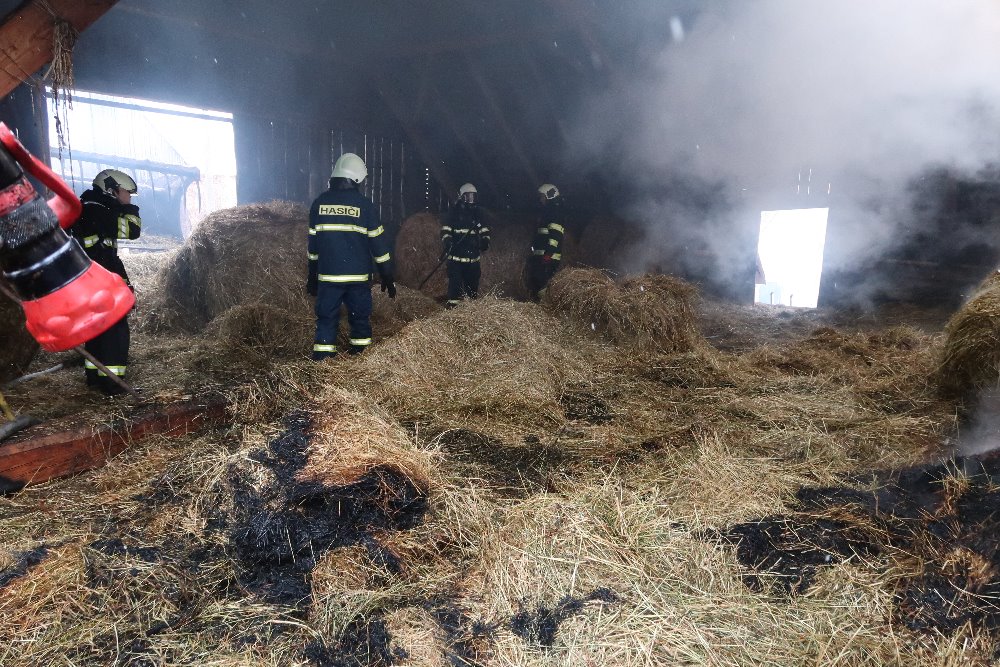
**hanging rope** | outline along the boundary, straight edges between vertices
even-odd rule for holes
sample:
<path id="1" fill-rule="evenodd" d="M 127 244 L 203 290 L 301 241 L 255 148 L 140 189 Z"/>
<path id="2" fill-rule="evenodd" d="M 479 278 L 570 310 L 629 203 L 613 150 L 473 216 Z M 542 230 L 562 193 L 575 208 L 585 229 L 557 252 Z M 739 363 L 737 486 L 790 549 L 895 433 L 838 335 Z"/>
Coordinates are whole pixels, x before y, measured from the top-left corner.
<path id="1" fill-rule="evenodd" d="M 37 0 L 40 7 L 49 13 L 53 20 L 52 63 L 43 78 L 50 82 L 55 111 L 54 118 L 57 139 L 58 157 L 62 161 L 64 147 L 69 157 L 71 180 L 73 176 L 72 156 L 67 137 L 69 112 L 72 108 L 72 90 L 75 84 L 74 77 L 72 55 L 79 33 L 69 22 L 57 16 L 46 0 Z"/>

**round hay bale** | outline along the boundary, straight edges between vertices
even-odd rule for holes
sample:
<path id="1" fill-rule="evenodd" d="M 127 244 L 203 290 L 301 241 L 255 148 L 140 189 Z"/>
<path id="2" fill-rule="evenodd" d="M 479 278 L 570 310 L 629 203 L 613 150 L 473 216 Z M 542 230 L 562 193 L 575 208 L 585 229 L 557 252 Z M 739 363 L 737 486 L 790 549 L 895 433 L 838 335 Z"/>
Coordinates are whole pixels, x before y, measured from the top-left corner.
<path id="1" fill-rule="evenodd" d="M 23 311 L 20 306 L 0 294 L 0 339 L 4 340 L 0 348 L 0 384 L 23 374 L 37 353 L 39 348 L 37 343 L 25 328 L 25 320 Z"/>
<path id="2" fill-rule="evenodd" d="M 986 279 L 975 296 L 951 317 L 944 330 L 944 343 L 936 375 L 937 384 L 942 395 L 951 398 L 973 399 L 981 390 L 1000 388 L 1000 273 L 995 273 Z"/>
<path id="3" fill-rule="evenodd" d="M 353 388 L 371 397 L 398 419 L 426 423 L 436 429 L 469 428 L 501 437 L 562 423 L 563 413 L 559 400 L 568 385 L 585 381 L 593 372 L 583 356 L 581 341 L 569 336 L 558 321 L 536 305 L 486 297 L 410 324 L 388 344 L 373 348 L 364 355 L 330 367 L 330 383 Z"/>
<path id="4" fill-rule="evenodd" d="M 697 289 L 685 281 L 671 276 L 649 274 L 617 282 L 605 273 L 595 269 L 568 269 L 557 272 L 543 294 L 543 306 L 584 329 L 595 332 L 613 343 L 670 352 L 685 352 L 705 347 L 707 343 L 697 328 L 695 307 L 698 297 Z"/>
<path id="5" fill-rule="evenodd" d="M 200 331 L 213 319 L 234 306 L 251 303 L 261 303 L 292 312 L 310 312 L 311 305 L 305 292 L 308 212 L 303 206 L 289 202 L 275 201 L 270 203 L 247 205 L 217 211 L 204 219 L 162 272 L 160 302 L 151 306 L 159 326 L 179 328 L 188 331 Z"/>
<path id="6" fill-rule="evenodd" d="M 536 223 L 531 217 L 505 212 L 485 211 L 484 222 L 491 230 L 491 248 L 482 255 L 480 294 L 490 293 L 517 299 L 528 298 L 523 273 Z M 440 239 L 440 216 L 426 212 L 411 215 L 403 222 L 396 241 L 397 278 L 400 283 L 438 299 L 443 299 L 447 291 L 447 267 L 443 265 L 434 272 L 441 260 L 442 246 Z M 432 276 L 421 289 L 420 284 L 428 275 Z"/>
<path id="7" fill-rule="evenodd" d="M 426 294 L 436 297 L 444 296 L 447 289 L 446 267 L 441 266 L 421 289 L 419 284 L 433 271 L 440 261 L 442 252 L 442 246 L 440 238 L 440 223 L 437 215 L 429 212 L 421 212 L 410 216 L 403 221 L 396 238 L 395 254 L 397 282 L 413 289 L 420 289 Z"/>

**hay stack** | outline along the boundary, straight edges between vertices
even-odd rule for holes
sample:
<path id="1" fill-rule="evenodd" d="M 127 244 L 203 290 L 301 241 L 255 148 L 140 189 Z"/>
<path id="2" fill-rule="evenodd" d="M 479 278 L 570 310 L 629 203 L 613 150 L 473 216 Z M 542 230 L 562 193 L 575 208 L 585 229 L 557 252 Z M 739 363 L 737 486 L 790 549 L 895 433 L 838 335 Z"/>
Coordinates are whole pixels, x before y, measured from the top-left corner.
<path id="1" fill-rule="evenodd" d="M 493 293 L 518 299 L 528 297 L 522 273 L 536 226 L 532 218 L 513 214 L 485 211 L 485 224 L 491 229 L 491 247 L 482 257 L 481 293 Z M 423 212 L 409 217 L 403 223 L 396 241 L 397 276 L 400 283 L 415 289 L 440 262 L 442 249 L 440 238 L 440 216 Z M 446 266 L 441 266 L 422 288 L 423 292 L 435 298 L 443 298 L 447 290 Z"/>
<path id="2" fill-rule="evenodd" d="M 440 225 L 437 215 L 429 212 L 421 212 L 410 216 L 403 221 L 396 238 L 395 254 L 398 283 L 416 290 L 426 276 L 432 272 L 440 260 L 442 249 L 440 238 Z M 441 266 L 422 288 L 425 294 L 435 296 L 443 296 L 448 288 L 445 267 Z"/>
<path id="3" fill-rule="evenodd" d="M 0 383 L 7 381 L 22 374 L 34 358 L 38 350 L 38 346 L 25 327 L 25 319 L 22 309 L 4 296 L 0 294 L 0 339 L 3 343 L 0 347 Z"/>
<path id="4" fill-rule="evenodd" d="M 360 357 L 331 367 L 328 382 L 357 389 L 383 406 L 397 419 L 430 424 L 434 429 L 469 428 L 502 437 L 562 423 L 563 417 L 559 399 L 568 385 L 584 381 L 592 372 L 582 355 L 582 344 L 567 337 L 558 321 L 533 304 L 484 298 L 409 325 L 387 345 L 376 347 Z"/>
<path id="5" fill-rule="evenodd" d="M 698 295 L 695 287 L 675 277 L 660 275 L 646 275 L 617 282 L 602 271 L 594 269 L 567 269 L 557 273 L 544 292 L 543 303 L 548 309 L 584 329 L 595 332 L 613 343 L 669 352 L 686 352 L 704 347 L 706 343 L 697 329 L 695 307 Z"/>
<path id="6" fill-rule="evenodd" d="M 940 391 L 945 396 L 959 398 L 971 398 L 981 390 L 997 388 L 1000 384 L 1000 273 L 995 273 L 986 279 L 972 299 L 966 304 L 950 319 L 945 328 L 945 339 L 936 376 Z"/>
<path id="7" fill-rule="evenodd" d="M 162 292 L 159 303 L 152 305 L 158 326 L 199 332 L 212 320 L 230 308 L 242 304 L 259 303 L 293 312 L 308 312 L 310 305 L 305 291 L 308 213 L 304 207 L 290 202 L 275 201 L 265 204 L 246 205 L 218 211 L 207 216 L 162 273 Z"/>

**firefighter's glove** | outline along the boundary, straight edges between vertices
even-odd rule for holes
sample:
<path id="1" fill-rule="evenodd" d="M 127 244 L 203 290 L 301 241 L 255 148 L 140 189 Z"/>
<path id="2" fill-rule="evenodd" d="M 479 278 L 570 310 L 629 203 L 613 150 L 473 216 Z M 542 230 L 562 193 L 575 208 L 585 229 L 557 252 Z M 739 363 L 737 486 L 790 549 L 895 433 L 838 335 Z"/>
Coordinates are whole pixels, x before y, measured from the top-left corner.
<path id="1" fill-rule="evenodd" d="M 390 299 L 396 299 L 397 291 L 394 281 L 390 280 L 383 279 L 381 283 L 381 291 L 387 292 Z"/>
<path id="2" fill-rule="evenodd" d="M 546 264 L 552 263 L 553 259 L 552 255 L 550 254 L 544 254 L 542 257 L 542 262 Z"/>
<path id="3" fill-rule="evenodd" d="M 311 296 L 317 296 L 318 290 L 318 276 L 310 276 L 306 284 L 306 293 Z"/>

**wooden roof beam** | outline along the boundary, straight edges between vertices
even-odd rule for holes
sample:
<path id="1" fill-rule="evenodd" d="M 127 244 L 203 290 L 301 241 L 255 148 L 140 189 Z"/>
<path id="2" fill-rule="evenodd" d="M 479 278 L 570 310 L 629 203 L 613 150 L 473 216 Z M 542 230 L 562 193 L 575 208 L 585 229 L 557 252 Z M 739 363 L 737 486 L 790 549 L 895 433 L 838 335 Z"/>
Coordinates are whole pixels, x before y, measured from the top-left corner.
<path id="1" fill-rule="evenodd" d="M 424 162 L 437 184 L 447 192 L 455 192 L 458 186 L 457 182 L 453 180 L 439 154 L 425 139 L 412 120 L 412 114 L 403 101 L 399 97 L 395 87 L 391 81 L 383 77 L 376 82 L 375 88 Z"/>
<path id="2" fill-rule="evenodd" d="M 23 82 L 31 80 L 34 74 L 52 59 L 54 24 L 60 19 L 66 21 L 78 32 L 82 32 L 115 5 L 118 0 L 27 0 L 0 21 L 0 97 L 5 97 Z"/>
<path id="3" fill-rule="evenodd" d="M 467 67 L 483 96 L 491 108 L 503 133 L 520 164 L 529 182 L 534 187 L 540 183 L 538 175 L 531 161 L 510 125 L 493 89 L 480 67 L 467 53 L 464 59 Z"/>

